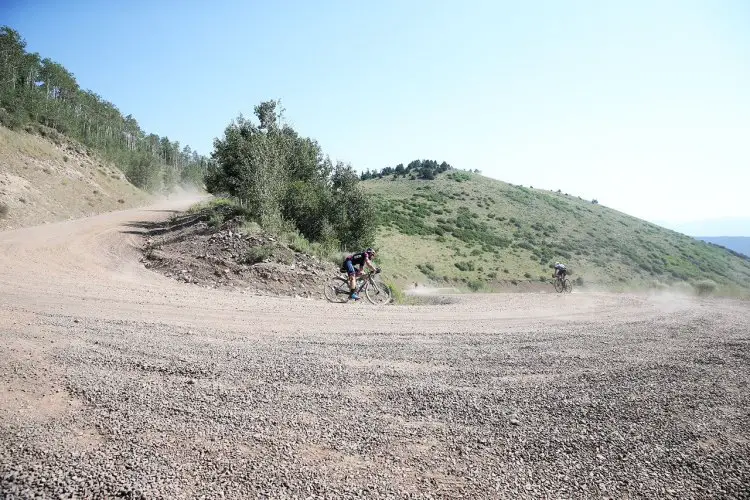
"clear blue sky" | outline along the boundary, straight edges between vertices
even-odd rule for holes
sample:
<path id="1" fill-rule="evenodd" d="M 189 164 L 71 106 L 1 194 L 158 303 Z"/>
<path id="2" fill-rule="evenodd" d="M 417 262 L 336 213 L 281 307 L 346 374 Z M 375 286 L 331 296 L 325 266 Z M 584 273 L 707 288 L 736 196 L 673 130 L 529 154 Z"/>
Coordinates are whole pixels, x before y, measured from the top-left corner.
<path id="1" fill-rule="evenodd" d="M 418 158 L 445 160 L 460 168 L 480 169 L 487 176 L 515 183 L 570 192 L 645 219 L 676 227 L 682 222 L 723 217 L 746 217 L 749 222 L 738 231 L 750 236 L 750 2 L 746 0 L 685 0 L 585 1 L 417 0 L 362 2 L 348 0 L 250 1 L 133 1 L 123 2 L 6 0 L 0 3 L 0 22 L 20 31 L 30 49 L 61 63 L 76 75 L 78 83 L 116 104 L 124 114 L 132 113 L 145 131 L 167 136 L 209 154 L 214 140 L 240 111 L 251 116 L 253 106 L 263 100 L 281 97 L 288 120 L 302 133 L 316 138 L 333 158 L 351 162 L 357 169 L 380 168 Z"/>

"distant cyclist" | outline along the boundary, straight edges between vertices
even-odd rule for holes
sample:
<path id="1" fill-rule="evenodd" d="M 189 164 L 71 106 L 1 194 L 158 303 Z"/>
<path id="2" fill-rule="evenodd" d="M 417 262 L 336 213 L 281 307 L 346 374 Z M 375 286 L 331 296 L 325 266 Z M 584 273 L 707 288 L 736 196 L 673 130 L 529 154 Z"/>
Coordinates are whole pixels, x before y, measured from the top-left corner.
<path id="1" fill-rule="evenodd" d="M 567 269 L 565 265 L 560 263 L 561 262 L 556 262 L 554 267 L 555 271 L 554 277 L 561 279 L 565 278 L 567 274 Z"/>
<path id="2" fill-rule="evenodd" d="M 372 262 L 376 252 L 371 248 L 368 248 L 361 252 L 349 255 L 344 259 L 341 269 L 348 274 L 348 282 L 351 294 L 350 295 L 350 299 L 359 300 L 360 298 L 356 292 L 356 277 L 362 273 L 365 267 L 369 268 L 373 272 L 380 272 L 380 269 L 375 267 Z M 354 268 L 358 265 L 358 269 Z"/>

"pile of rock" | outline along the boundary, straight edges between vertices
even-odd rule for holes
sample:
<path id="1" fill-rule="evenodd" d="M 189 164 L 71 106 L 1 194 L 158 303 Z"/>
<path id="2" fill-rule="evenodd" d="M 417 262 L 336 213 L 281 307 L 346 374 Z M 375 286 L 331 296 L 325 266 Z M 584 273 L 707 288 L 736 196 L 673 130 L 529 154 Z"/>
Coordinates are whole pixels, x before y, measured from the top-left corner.
<path id="1" fill-rule="evenodd" d="M 321 298 L 323 284 L 337 272 L 337 266 L 305 253 L 296 252 L 272 236 L 262 233 L 246 234 L 229 224 L 220 230 L 211 229 L 205 222 L 198 222 L 190 226 L 170 231 L 147 239 L 144 251 L 144 265 L 179 281 L 214 288 L 227 287 L 252 291 L 265 294 L 294 296 L 310 298 Z"/>

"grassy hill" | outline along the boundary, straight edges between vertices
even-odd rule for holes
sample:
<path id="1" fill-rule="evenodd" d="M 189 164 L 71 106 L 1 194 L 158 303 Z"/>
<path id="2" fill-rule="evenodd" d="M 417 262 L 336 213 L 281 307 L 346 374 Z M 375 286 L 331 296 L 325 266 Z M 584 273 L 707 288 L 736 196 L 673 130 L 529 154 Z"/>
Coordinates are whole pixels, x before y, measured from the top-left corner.
<path id="1" fill-rule="evenodd" d="M 512 185 L 469 172 L 450 170 L 429 181 L 390 176 L 363 181 L 362 186 L 377 202 L 381 219 L 377 240 L 384 269 L 402 286 L 415 282 L 440 286 L 456 286 L 477 290 L 496 290 L 517 287 L 549 286 L 554 262 L 558 260 L 567 264 L 579 285 L 617 289 L 703 283 L 711 279 L 723 293 L 746 295 L 750 290 L 750 261 L 723 249 L 627 215 L 576 196 Z"/>
<path id="2" fill-rule="evenodd" d="M 0 230 L 81 217 L 141 205 L 147 202 L 151 196 L 132 185 L 119 169 L 97 156 L 87 148 L 53 130 L 41 126 L 37 128 L 41 135 L 20 131 L 13 131 L 0 125 Z"/>

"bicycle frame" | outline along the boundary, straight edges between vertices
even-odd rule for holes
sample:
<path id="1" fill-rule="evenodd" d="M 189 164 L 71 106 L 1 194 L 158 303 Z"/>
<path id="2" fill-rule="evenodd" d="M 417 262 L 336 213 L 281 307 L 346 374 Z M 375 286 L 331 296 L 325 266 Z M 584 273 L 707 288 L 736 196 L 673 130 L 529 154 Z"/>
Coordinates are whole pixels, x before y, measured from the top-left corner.
<path id="1" fill-rule="evenodd" d="M 362 281 L 356 289 L 357 293 L 364 291 L 369 285 L 372 279 L 372 275 L 375 273 L 367 272 L 368 273 L 363 273 L 359 275 L 355 275 L 355 285 L 357 281 Z"/>
<path id="2" fill-rule="evenodd" d="M 392 299 L 390 291 L 386 285 L 381 283 L 375 279 L 376 272 L 364 272 L 359 275 L 355 275 L 355 287 L 354 292 L 366 296 L 369 302 L 379 305 L 384 297 L 388 304 Z M 332 283 L 327 284 L 323 291 L 327 299 L 331 302 L 345 302 L 345 300 L 334 298 L 344 295 L 349 296 L 350 290 L 348 284 L 348 276 L 339 273 Z M 333 291 L 333 296 L 329 295 L 329 291 Z"/>

